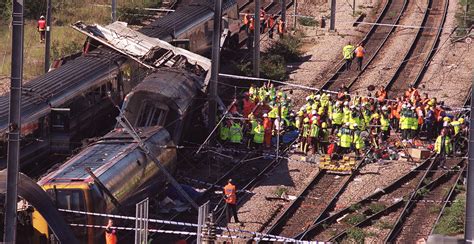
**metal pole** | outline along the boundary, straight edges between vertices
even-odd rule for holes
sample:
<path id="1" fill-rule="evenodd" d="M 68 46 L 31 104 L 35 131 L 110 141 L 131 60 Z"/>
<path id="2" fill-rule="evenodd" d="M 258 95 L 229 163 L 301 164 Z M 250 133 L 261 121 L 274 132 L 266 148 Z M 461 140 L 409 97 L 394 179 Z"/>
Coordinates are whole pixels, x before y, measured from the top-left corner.
<path id="1" fill-rule="evenodd" d="M 469 160 L 467 175 L 467 190 L 466 209 L 465 214 L 466 212 L 465 231 L 465 243 L 473 243 L 474 241 L 474 180 L 474 118 L 473 114 L 474 108 L 474 78 L 473 80 L 471 94 L 471 108 L 469 130 L 469 150 L 468 154 Z"/>
<path id="2" fill-rule="evenodd" d="M 209 93 L 209 99 L 208 128 L 209 134 L 211 134 L 216 124 L 217 108 L 217 90 L 218 78 L 220 62 L 220 48 L 221 30 L 222 8 L 222 0 L 216 0 L 214 8 L 213 38 L 212 45 L 211 73 Z"/>
<path id="3" fill-rule="evenodd" d="M 336 9 L 336 0 L 331 0 L 331 7 L 330 24 L 330 31 L 334 31 L 335 29 L 335 25 Z"/>
<path id="4" fill-rule="evenodd" d="M 353 16 L 355 16 L 355 6 L 356 2 L 357 1 L 353 0 L 353 7 L 352 5 L 353 11 Z"/>
<path id="5" fill-rule="evenodd" d="M 293 25 L 293 29 L 296 30 L 297 22 L 297 0 L 294 0 L 294 18 L 293 22 L 294 21 Z"/>
<path id="6" fill-rule="evenodd" d="M 281 0 L 281 18 L 282 20 L 285 24 L 286 26 L 286 0 Z"/>
<path id="7" fill-rule="evenodd" d="M 8 140 L 7 163 L 7 189 L 5 202 L 4 243 L 16 243 L 17 203 L 17 189 L 19 170 L 19 161 L 20 133 L 21 123 L 20 119 L 22 78 L 23 72 L 23 33 L 24 29 L 23 8 L 23 0 L 13 0 L 12 23 L 12 47 L 11 76 L 9 117 Z"/>
<path id="8" fill-rule="evenodd" d="M 116 0 L 112 0 L 111 7 L 112 11 L 111 16 L 112 14 L 112 22 L 115 22 L 117 20 L 116 15 Z"/>
<path id="9" fill-rule="evenodd" d="M 254 39 L 253 60 L 253 72 L 255 77 L 260 77 L 260 25 L 260 0 L 256 0 L 255 3 L 254 24 Z"/>
<path id="10" fill-rule="evenodd" d="M 50 66 L 50 58 L 51 38 L 51 0 L 47 0 L 47 4 L 46 23 L 45 44 L 45 65 L 44 69 L 46 74 L 49 70 Z"/>

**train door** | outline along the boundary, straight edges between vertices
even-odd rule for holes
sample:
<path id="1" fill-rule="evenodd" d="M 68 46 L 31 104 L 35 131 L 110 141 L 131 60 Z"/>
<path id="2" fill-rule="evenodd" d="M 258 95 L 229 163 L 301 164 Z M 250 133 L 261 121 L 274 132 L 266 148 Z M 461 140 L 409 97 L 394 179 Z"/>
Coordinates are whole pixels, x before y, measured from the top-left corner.
<path id="1" fill-rule="evenodd" d="M 50 134 L 51 148 L 52 152 L 56 152 L 56 153 L 60 152 L 65 153 L 69 152 L 70 148 L 70 108 L 53 108 L 50 115 Z"/>

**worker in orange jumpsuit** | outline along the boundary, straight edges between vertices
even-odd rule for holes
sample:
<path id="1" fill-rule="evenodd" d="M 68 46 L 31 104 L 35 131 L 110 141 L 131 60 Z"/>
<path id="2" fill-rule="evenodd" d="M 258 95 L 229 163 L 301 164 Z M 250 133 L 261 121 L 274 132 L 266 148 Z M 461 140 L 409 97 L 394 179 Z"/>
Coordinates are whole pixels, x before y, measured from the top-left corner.
<path id="1" fill-rule="evenodd" d="M 266 24 L 268 31 L 268 35 L 270 39 L 273 39 L 274 28 L 275 24 L 275 16 L 273 13 L 268 19 L 266 22 Z"/>
<path id="2" fill-rule="evenodd" d="M 264 143 L 266 148 L 270 148 L 271 147 L 272 131 L 273 127 L 271 119 L 269 118 L 267 113 L 266 112 L 263 116 L 264 137 Z"/>
<path id="3" fill-rule="evenodd" d="M 381 103 L 385 103 L 384 102 L 387 97 L 387 93 L 383 85 L 382 85 L 378 91 L 376 91 L 375 95 L 377 98 L 378 103 L 383 104 Z"/>
<path id="4" fill-rule="evenodd" d="M 105 236 L 106 244 L 116 244 L 117 242 L 117 235 L 116 230 L 113 226 L 113 221 L 112 219 L 108 219 L 108 223 L 105 230 Z"/>
<path id="5" fill-rule="evenodd" d="M 278 33 L 280 37 L 281 38 L 282 38 L 285 32 L 285 24 L 281 18 L 280 18 L 277 23 L 278 27 Z"/>
<path id="6" fill-rule="evenodd" d="M 46 25 L 46 21 L 44 16 L 42 15 L 38 21 L 37 25 L 38 31 L 40 34 L 40 42 L 43 43 L 45 39 Z"/>
<path id="7" fill-rule="evenodd" d="M 355 48 L 355 52 L 357 60 L 358 65 L 357 70 L 361 71 L 362 67 L 362 64 L 365 53 L 366 52 L 364 46 L 363 48 L 363 43 L 360 43 L 356 49 Z"/>
<path id="8" fill-rule="evenodd" d="M 237 207 L 236 209 L 237 202 L 237 198 L 236 194 L 237 190 L 236 186 L 232 183 L 232 179 L 229 179 L 227 184 L 223 189 L 224 198 L 226 203 L 226 211 L 227 223 L 231 223 L 231 218 L 233 215 L 235 223 L 239 223 L 238 217 L 237 214 Z"/>

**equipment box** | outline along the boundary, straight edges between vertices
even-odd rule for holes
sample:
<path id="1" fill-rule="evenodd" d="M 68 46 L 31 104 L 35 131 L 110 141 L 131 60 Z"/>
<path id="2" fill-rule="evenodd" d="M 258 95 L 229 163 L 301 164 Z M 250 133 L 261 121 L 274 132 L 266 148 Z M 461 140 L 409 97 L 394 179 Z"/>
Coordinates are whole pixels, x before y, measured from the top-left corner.
<path id="1" fill-rule="evenodd" d="M 412 148 L 408 148 L 408 152 L 411 156 L 412 158 L 417 159 L 426 159 L 430 157 L 431 153 L 432 152 L 426 149 Z"/>

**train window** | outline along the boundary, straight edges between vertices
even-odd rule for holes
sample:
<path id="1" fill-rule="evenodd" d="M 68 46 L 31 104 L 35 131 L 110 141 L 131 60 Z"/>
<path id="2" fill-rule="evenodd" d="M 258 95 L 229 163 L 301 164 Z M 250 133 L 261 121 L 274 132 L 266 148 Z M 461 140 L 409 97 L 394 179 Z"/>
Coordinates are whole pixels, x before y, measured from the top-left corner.
<path id="1" fill-rule="evenodd" d="M 166 118 L 168 111 L 167 107 L 163 105 L 157 104 L 153 104 L 149 102 L 146 102 L 141 106 L 140 111 L 135 126 L 140 127 L 145 127 L 159 125 L 163 125 L 166 120 Z"/>
<path id="2" fill-rule="evenodd" d="M 58 209 L 64 209 L 82 211 L 87 211 L 86 206 L 84 194 L 83 190 L 64 190 L 58 189 L 54 190 L 50 189 L 46 191 L 54 200 Z M 82 214 L 70 213 L 63 213 L 67 222 L 72 223 L 86 225 L 87 223 L 87 216 Z M 73 227 L 73 230 L 78 240 L 83 241 L 87 241 L 87 227 Z"/>

